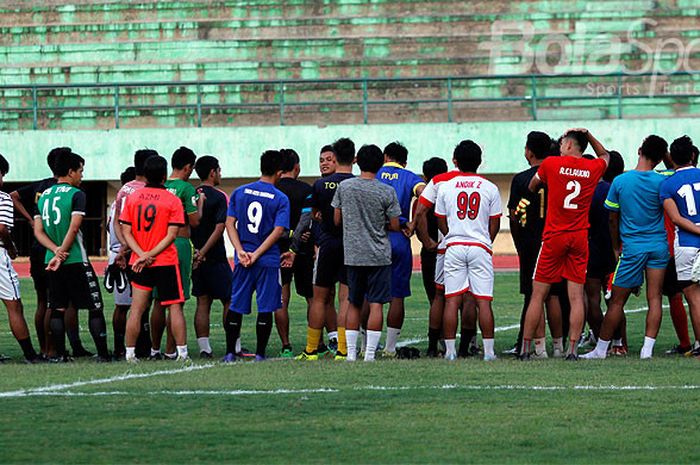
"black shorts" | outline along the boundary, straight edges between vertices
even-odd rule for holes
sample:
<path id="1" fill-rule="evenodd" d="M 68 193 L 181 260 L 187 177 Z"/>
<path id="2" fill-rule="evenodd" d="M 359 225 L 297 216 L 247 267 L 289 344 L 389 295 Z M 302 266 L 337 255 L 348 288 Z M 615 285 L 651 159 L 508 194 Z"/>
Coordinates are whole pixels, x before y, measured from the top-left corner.
<path id="1" fill-rule="evenodd" d="M 229 263 L 224 261 L 212 262 L 203 261 L 192 273 L 192 295 L 199 297 L 205 295 L 217 300 L 230 300 L 233 276 L 233 272 Z"/>
<path id="2" fill-rule="evenodd" d="M 589 244 L 589 260 L 587 266 L 587 278 L 598 279 L 603 280 L 614 271 L 616 265 L 614 260 L 614 256 L 611 250 L 605 250 L 591 241 Z"/>
<path id="3" fill-rule="evenodd" d="M 422 249 L 420 254 L 421 260 L 421 271 L 424 288 L 429 301 L 433 300 L 436 292 L 435 287 L 435 279 L 437 251 L 429 251 Z"/>
<path id="4" fill-rule="evenodd" d="M 540 247 L 540 243 L 534 247 L 534 243 L 532 247 L 528 247 L 521 251 L 519 255 L 519 269 L 520 293 L 524 295 L 532 295 L 533 279 Z"/>
<path id="5" fill-rule="evenodd" d="M 392 279 L 391 265 L 384 266 L 347 266 L 347 272 L 349 293 L 348 300 L 354 305 L 358 307 L 362 306 L 366 297 L 368 303 L 379 303 L 383 304 L 391 301 L 391 277 Z"/>
<path id="6" fill-rule="evenodd" d="M 100 288 L 100 284 L 92 266 L 88 263 L 74 263 L 61 265 L 57 271 L 47 271 L 49 309 L 66 309 L 71 303 L 76 309 L 103 310 L 103 303 Z"/>
<path id="7" fill-rule="evenodd" d="M 296 292 L 300 297 L 309 298 L 313 297 L 313 281 L 314 263 L 313 256 L 306 254 L 297 254 L 294 261 L 294 265 L 290 268 L 281 268 L 282 285 L 289 285 L 294 278 Z"/>
<path id="8" fill-rule="evenodd" d="M 671 297 L 678 293 L 682 292 L 684 283 L 680 283 L 678 280 L 676 266 L 674 257 L 671 257 L 668 263 L 665 274 L 663 288 L 662 292 L 664 296 Z"/>
<path id="9" fill-rule="evenodd" d="M 314 268 L 314 276 L 313 283 L 317 286 L 327 288 L 333 287 L 338 282 L 344 284 L 348 284 L 347 272 L 344 263 L 344 252 L 342 242 L 333 242 L 329 241 L 320 246 L 318 252 Z"/>
<path id="10" fill-rule="evenodd" d="M 164 266 L 155 266 L 144 268 L 139 274 L 132 271 L 130 279 L 133 288 L 151 292 L 156 288 L 158 293 L 158 301 L 164 306 L 184 302 L 184 296 L 179 269 L 177 265 L 168 265 Z"/>
<path id="11" fill-rule="evenodd" d="M 45 259 L 46 255 L 46 250 L 43 246 L 35 245 L 30 248 L 30 274 L 33 281 L 35 290 L 45 292 L 48 288 L 48 282 Z"/>

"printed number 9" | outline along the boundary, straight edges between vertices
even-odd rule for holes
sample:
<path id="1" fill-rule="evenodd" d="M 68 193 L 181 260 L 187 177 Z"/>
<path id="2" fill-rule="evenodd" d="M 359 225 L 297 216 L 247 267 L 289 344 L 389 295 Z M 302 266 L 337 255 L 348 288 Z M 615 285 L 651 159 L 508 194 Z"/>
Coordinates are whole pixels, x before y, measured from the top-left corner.
<path id="1" fill-rule="evenodd" d="M 262 206 L 259 202 L 255 201 L 248 205 L 247 211 L 248 219 L 248 223 L 247 227 L 249 231 L 254 234 L 258 234 L 263 213 Z"/>

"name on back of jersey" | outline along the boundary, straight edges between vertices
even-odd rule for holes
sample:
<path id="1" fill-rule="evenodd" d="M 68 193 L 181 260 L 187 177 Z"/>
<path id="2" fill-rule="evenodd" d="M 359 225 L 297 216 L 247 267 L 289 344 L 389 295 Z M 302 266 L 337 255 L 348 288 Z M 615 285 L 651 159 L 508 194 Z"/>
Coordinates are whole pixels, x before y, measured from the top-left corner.
<path id="1" fill-rule="evenodd" d="M 399 173 L 394 173 L 385 172 L 381 173 L 381 179 L 390 180 L 397 180 L 399 177 Z"/>
<path id="2" fill-rule="evenodd" d="M 260 191 L 248 188 L 244 188 L 244 194 L 248 195 L 252 195 L 257 197 L 261 197 L 270 199 L 274 199 L 275 198 L 275 194 L 270 192 Z"/>
<path id="3" fill-rule="evenodd" d="M 559 175 L 562 175 L 575 177 L 586 178 L 590 178 L 591 175 L 589 170 L 581 169 L 577 169 L 565 167 L 560 167 Z"/>
<path id="4" fill-rule="evenodd" d="M 466 188 L 474 188 L 478 189 L 481 187 L 482 181 L 480 180 L 459 180 L 455 182 L 455 188 L 461 189 Z"/>

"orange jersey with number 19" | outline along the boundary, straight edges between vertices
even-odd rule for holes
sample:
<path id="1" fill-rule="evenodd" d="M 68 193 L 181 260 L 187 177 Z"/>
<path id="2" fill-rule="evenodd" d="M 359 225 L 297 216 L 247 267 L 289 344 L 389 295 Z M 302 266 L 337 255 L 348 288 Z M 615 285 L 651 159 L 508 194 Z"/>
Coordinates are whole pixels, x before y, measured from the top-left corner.
<path id="1" fill-rule="evenodd" d="M 183 226 L 185 222 L 183 206 L 179 198 L 169 192 L 163 187 L 155 187 L 147 185 L 128 196 L 122 209 L 119 221 L 124 224 L 129 224 L 135 240 L 144 251 L 152 250 L 167 235 L 168 226 Z M 166 249 L 157 256 L 151 266 L 178 265 L 177 251 L 174 244 L 170 244 Z M 133 252 L 129 264 L 133 264 L 139 257 Z"/>
<path id="2" fill-rule="evenodd" d="M 589 229 L 589 211 L 596 185 L 606 170 L 607 164 L 605 160 L 598 158 L 592 160 L 570 156 L 556 156 L 546 158 L 539 167 L 536 175 L 547 185 L 547 212 L 543 234 L 543 238 L 556 234 Z"/>

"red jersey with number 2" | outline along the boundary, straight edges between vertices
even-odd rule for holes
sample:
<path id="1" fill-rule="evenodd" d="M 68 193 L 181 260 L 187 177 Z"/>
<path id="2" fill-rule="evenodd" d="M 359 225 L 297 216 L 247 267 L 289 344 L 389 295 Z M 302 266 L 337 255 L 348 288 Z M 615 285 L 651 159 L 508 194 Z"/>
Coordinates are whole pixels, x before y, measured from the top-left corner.
<path id="1" fill-rule="evenodd" d="M 606 170 L 607 164 L 605 160 L 598 158 L 592 160 L 570 156 L 556 156 L 546 158 L 539 167 L 536 175 L 546 184 L 548 193 L 547 210 L 543 238 L 562 233 L 584 230 L 589 228 L 589 210 L 596 185 Z"/>
<path id="2" fill-rule="evenodd" d="M 127 197 L 119 219 L 121 223 L 130 225 L 135 240 L 144 251 L 152 250 L 167 234 L 168 227 L 174 225 L 182 227 L 185 223 L 184 210 L 180 199 L 163 188 L 159 187 L 143 187 Z M 170 244 L 166 249 L 157 256 L 151 266 L 157 266 L 178 265 L 177 251 L 174 244 Z M 139 257 L 133 252 L 129 264 L 133 264 Z"/>

